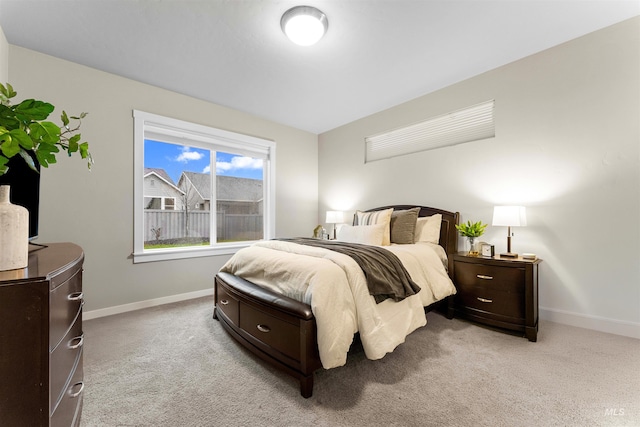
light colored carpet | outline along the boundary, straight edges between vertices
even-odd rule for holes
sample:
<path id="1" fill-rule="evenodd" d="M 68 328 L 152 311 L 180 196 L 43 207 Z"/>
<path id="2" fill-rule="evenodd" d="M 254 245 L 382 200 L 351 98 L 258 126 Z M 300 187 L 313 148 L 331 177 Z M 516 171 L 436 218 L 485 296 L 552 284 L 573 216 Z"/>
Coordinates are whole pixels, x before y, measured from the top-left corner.
<path id="1" fill-rule="evenodd" d="M 640 426 L 640 340 L 628 338 L 542 321 L 537 343 L 477 326 L 458 319 L 449 320 L 437 313 L 428 313 L 428 325 L 411 334 L 405 343 L 379 361 L 367 361 L 361 348 L 354 345 L 346 366 L 316 373 L 313 397 L 301 398 L 297 381 L 264 363 L 236 344 L 212 317 L 213 298 L 207 297 L 84 322 L 85 338 L 84 359 L 86 390 L 81 426 L 495 426 Z"/>

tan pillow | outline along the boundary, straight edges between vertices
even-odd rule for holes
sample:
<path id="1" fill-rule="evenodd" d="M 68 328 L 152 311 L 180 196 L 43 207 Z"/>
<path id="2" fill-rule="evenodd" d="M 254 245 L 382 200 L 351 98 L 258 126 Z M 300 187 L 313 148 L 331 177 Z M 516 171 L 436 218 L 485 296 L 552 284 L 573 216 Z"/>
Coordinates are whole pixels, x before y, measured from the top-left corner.
<path id="1" fill-rule="evenodd" d="M 368 212 L 356 211 L 354 219 L 354 225 L 364 225 L 385 224 L 385 230 L 382 245 L 390 245 L 390 219 L 393 212 L 393 208 L 383 210 Z"/>
<path id="2" fill-rule="evenodd" d="M 372 245 L 382 245 L 385 228 L 385 224 L 375 224 L 373 225 L 364 225 L 360 226 L 342 225 L 337 234 L 337 240 L 340 241 L 352 243 L 358 243 Z"/>
<path id="3" fill-rule="evenodd" d="M 417 207 L 406 210 L 394 210 L 391 216 L 390 225 L 390 242 L 398 244 L 413 244 L 415 241 L 415 233 L 416 225 L 420 208 Z"/>
<path id="4" fill-rule="evenodd" d="M 435 214 L 427 217 L 419 217 L 416 224 L 415 237 L 415 242 L 427 242 L 437 244 L 439 244 L 441 224 L 442 222 L 442 214 Z"/>

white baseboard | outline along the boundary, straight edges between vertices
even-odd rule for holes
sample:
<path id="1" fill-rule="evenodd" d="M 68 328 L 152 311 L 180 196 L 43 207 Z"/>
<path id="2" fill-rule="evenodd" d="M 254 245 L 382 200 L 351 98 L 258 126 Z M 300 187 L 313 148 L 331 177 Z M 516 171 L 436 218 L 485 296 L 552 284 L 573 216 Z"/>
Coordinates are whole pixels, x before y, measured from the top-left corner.
<path id="1" fill-rule="evenodd" d="M 539 307 L 539 315 L 541 319 L 563 324 L 619 335 L 640 339 L 640 323 L 624 321 L 596 316 L 580 314 L 561 310 Z"/>
<path id="2" fill-rule="evenodd" d="M 213 296 L 213 288 L 164 297 L 110 307 L 84 312 L 83 313 L 83 320 L 88 320 L 113 315 L 155 306 L 192 299 L 208 296 Z"/>

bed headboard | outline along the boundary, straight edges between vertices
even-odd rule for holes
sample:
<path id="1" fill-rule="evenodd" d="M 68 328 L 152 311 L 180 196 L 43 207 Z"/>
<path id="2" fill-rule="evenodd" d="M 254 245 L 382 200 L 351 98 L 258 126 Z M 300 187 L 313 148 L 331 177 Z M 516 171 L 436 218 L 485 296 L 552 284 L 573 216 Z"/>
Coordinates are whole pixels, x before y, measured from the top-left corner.
<path id="1" fill-rule="evenodd" d="M 445 250 L 448 256 L 458 251 L 458 233 L 455 227 L 459 220 L 459 212 L 452 212 L 440 209 L 416 205 L 393 205 L 389 206 L 379 207 L 367 210 L 368 212 L 392 208 L 396 210 L 404 210 L 416 207 L 420 207 L 419 217 L 430 216 L 436 214 L 442 214 L 442 221 L 440 233 L 440 239 L 439 243 Z"/>

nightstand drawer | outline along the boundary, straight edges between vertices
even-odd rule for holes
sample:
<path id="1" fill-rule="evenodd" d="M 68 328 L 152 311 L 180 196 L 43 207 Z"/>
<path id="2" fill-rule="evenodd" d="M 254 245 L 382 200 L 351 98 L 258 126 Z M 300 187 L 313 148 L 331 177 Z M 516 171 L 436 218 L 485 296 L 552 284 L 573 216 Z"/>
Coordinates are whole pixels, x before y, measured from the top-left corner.
<path id="1" fill-rule="evenodd" d="M 508 292 L 494 288 L 490 286 L 475 286 L 459 285 L 459 291 L 455 298 L 460 305 L 469 309 L 479 310 L 489 316 L 493 315 L 498 319 L 508 321 L 524 320 L 525 316 L 525 302 L 524 293 L 520 292 Z M 504 316 L 506 319 L 499 319 Z"/>
<path id="2" fill-rule="evenodd" d="M 466 287 L 477 286 L 489 287 L 494 290 L 506 292 L 521 292 L 524 285 L 525 275 L 525 268 L 504 267 L 489 265 L 475 264 L 463 262 L 456 262 L 455 267 L 455 277 L 457 285 Z"/>

